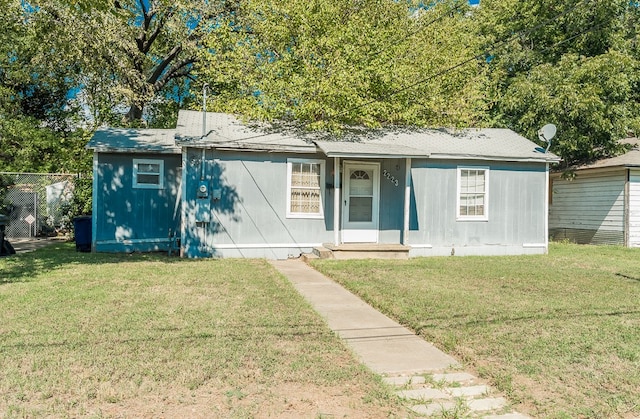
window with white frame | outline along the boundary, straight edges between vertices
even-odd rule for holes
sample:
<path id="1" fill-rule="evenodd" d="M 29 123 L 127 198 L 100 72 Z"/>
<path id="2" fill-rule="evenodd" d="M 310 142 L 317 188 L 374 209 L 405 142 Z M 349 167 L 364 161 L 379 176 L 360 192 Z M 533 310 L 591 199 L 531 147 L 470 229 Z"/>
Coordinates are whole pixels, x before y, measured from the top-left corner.
<path id="1" fill-rule="evenodd" d="M 293 159 L 287 159 L 287 207 L 286 216 L 290 218 L 323 218 L 323 202 L 325 179 L 325 162 L 321 160 Z"/>
<path id="2" fill-rule="evenodd" d="M 133 188 L 158 189 L 162 189 L 164 181 L 164 160 L 148 159 L 133 159 Z"/>
<path id="3" fill-rule="evenodd" d="M 488 188 L 489 168 L 485 167 L 458 167 L 457 176 L 457 183 L 458 187 L 457 198 L 457 220 L 488 220 Z"/>

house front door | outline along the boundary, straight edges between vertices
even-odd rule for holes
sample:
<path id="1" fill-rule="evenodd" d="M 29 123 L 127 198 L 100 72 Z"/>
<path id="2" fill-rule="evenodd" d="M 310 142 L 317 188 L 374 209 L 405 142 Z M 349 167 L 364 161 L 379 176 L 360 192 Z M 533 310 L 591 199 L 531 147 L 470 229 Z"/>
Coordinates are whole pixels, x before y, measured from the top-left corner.
<path id="1" fill-rule="evenodd" d="M 345 161 L 343 173 L 343 196 L 342 243 L 374 243 L 378 242 L 379 202 L 379 175 L 380 167 L 379 163 L 373 163 L 351 162 Z"/>

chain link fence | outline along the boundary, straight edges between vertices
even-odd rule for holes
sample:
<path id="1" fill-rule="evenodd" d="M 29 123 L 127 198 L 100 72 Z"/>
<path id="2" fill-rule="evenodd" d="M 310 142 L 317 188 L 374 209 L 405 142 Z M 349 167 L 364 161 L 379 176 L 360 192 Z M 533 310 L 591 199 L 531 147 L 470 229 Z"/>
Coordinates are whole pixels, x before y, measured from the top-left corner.
<path id="1" fill-rule="evenodd" d="M 66 210 L 73 196 L 74 186 L 74 180 L 81 176 L 76 174 L 47 174 L 0 172 L 0 176 L 2 180 L 4 196 L 0 196 L 0 203 L 9 217 L 9 221 L 5 233 L 8 238 L 24 238 L 40 236 L 50 236 L 65 232 L 69 229 L 71 221 Z"/>

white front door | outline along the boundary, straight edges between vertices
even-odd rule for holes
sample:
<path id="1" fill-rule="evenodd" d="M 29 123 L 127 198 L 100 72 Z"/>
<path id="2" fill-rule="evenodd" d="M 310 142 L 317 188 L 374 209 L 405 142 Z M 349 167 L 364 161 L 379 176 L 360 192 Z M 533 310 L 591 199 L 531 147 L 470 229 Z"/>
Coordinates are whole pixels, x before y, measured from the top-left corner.
<path id="1" fill-rule="evenodd" d="M 374 243 L 378 242 L 379 198 L 379 173 L 380 167 L 379 163 L 371 163 L 349 162 L 345 161 L 343 175 L 343 190 L 342 243 Z"/>

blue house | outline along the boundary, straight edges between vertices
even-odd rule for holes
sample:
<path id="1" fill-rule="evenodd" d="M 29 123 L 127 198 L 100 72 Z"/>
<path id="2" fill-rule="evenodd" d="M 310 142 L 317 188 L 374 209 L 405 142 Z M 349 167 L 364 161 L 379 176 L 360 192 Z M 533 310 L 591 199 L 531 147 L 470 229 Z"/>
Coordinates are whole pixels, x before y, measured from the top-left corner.
<path id="1" fill-rule="evenodd" d="M 94 149 L 94 175 L 93 248 L 97 251 L 168 250 L 170 235 L 179 232 L 181 256 L 190 257 L 260 257 L 276 259 L 298 256 L 315 248 L 349 246 L 404 246 L 409 256 L 534 254 L 547 252 L 549 164 L 559 160 L 556 155 L 541 152 L 534 143 L 507 129 L 430 130 L 426 129 L 354 129 L 337 139 L 329 134 L 301 132 L 284 125 L 243 123 L 232 115 L 181 110 L 175 130 L 99 130 L 87 147 Z"/>
<path id="2" fill-rule="evenodd" d="M 181 170 L 182 166 L 181 149 L 175 145 L 175 131 L 158 129 L 101 129 L 96 132 L 86 147 L 94 150 L 93 170 L 92 247 L 93 251 L 116 252 L 151 251 L 168 250 L 169 236 L 180 229 L 180 198 Z"/>

